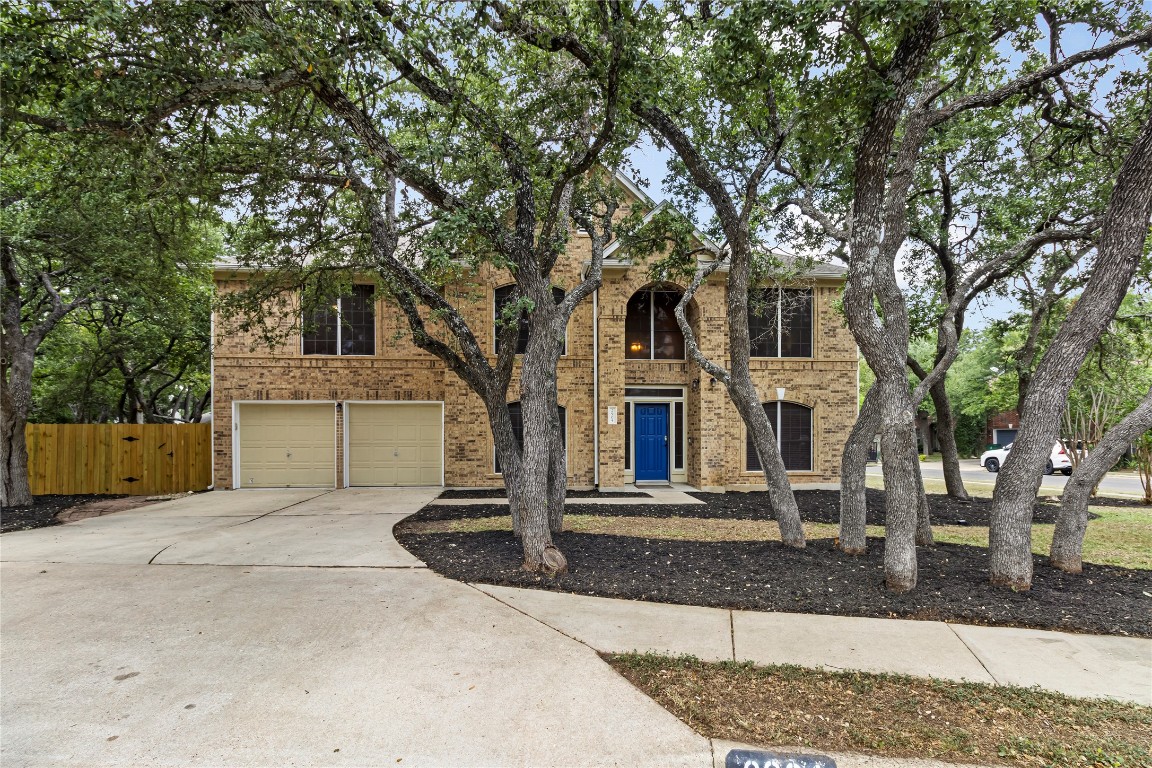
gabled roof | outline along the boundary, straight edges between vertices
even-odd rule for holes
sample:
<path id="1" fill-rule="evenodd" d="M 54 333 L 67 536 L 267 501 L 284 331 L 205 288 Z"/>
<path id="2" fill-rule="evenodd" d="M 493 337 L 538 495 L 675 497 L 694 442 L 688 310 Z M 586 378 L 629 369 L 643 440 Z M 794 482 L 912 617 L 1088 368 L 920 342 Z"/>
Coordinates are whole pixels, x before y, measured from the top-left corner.
<path id="1" fill-rule="evenodd" d="M 671 210 L 678 214 L 683 215 L 666 200 L 656 204 L 637 184 L 621 171 L 617 170 L 615 176 L 619 183 L 640 200 L 653 206 L 641 221 L 642 225 L 647 223 L 664 210 Z M 632 260 L 620 252 L 623 247 L 622 241 L 618 238 L 605 247 L 603 267 L 607 268 L 626 269 L 634 265 Z M 815 262 L 812 267 L 799 276 L 807 278 L 842 278 L 847 272 L 847 268 L 840 265 L 823 262 Z M 693 237 L 703 245 L 715 252 L 719 250 L 719 246 L 705 234 L 693 226 Z M 704 263 L 712 259 L 706 258 L 698 258 L 698 263 Z M 583 266 L 585 271 L 591 265 L 591 261 L 586 261 Z M 723 266 L 720 271 L 727 271 Z"/>

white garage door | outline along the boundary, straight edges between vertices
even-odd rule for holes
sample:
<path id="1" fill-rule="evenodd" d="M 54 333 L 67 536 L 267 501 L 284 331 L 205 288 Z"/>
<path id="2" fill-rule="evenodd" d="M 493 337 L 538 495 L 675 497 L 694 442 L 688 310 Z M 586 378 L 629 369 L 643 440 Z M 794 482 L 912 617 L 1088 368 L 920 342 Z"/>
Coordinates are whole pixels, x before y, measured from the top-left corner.
<path id="1" fill-rule="evenodd" d="M 347 408 L 348 484 L 352 486 L 415 486 L 438 485 L 442 484 L 443 440 L 442 407 L 440 403 L 348 403 Z"/>
<path id="2" fill-rule="evenodd" d="M 260 403 L 238 405 L 239 488 L 278 487 L 333 487 L 335 483 L 336 416 L 334 404 L 288 403 Z"/>

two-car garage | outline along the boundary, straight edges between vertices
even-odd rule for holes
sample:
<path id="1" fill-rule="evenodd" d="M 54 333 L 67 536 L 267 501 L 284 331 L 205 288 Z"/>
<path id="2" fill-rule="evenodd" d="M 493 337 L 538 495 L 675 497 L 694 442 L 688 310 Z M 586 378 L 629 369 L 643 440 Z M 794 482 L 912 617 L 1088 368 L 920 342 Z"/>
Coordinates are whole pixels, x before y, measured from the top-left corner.
<path id="1" fill-rule="evenodd" d="M 235 488 L 370 486 L 412 486 L 443 484 L 443 408 L 440 402 L 350 402 L 267 401 L 235 403 L 234 413 L 234 460 Z M 343 426 L 343 450 L 338 452 L 338 425 Z M 340 453 L 343 457 L 342 473 L 337 472 Z"/>

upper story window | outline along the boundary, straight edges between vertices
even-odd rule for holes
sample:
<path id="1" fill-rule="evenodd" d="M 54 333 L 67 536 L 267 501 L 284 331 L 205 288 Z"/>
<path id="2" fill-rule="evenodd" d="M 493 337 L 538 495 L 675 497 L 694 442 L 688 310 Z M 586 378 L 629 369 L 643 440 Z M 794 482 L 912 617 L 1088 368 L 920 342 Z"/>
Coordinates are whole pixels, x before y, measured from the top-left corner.
<path id="1" fill-rule="evenodd" d="M 516 285 L 508 285 L 496 289 L 494 299 L 494 328 L 495 350 L 499 355 L 500 318 L 504 308 L 511 300 L 516 289 Z M 517 342 L 516 354 L 521 354 L 525 352 L 529 336 L 529 325 L 527 316 L 522 314 L 520 318 L 519 331 Z M 566 293 L 560 288 L 553 286 L 552 291 L 555 303 L 560 305 Z M 566 340 L 565 347 L 561 352 L 566 355 Z"/>
<path id="2" fill-rule="evenodd" d="M 508 410 L 515 438 L 519 447 L 523 450 L 523 420 L 521 402 L 513 402 L 508 404 Z M 566 409 L 562 406 L 557 406 L 560 424 L 561 438 L 561 445 L 566 448 Z M 496 475 L 502 473 L 498 454 L 496 455 L 494 466 Z"/>
<path id="3" fill-rule="evenodd" d="M 787 471 L 812 471 L 812 409 L 801 404 L 788 402 L 777 401 L 762 404 L 768 417 Z M 755 446 L 749 434 L 746 438 L 746 466 L 749 471 L 760 471 L 762 467 Z"/>
<path id="4" fill-rule="evenodd" d="M 341 297 L 331 305 L 315 310 L 305 321 L 306 331 L 303 336 L 303 355 L 375 355 L 374 287 L 369 285 L 353 285 L 350 294 Z"/>
<path id="5" fill-rule="evenodd" d="M 755 357 L 812 357 L 813 293 L 811 289 L 800 289 L 769 287 L 761 289 L 750 297 L 749 306 L 750 356 Z"/>
<path id="6" fill-rule="evenodd" d="M 674 311 L 682 296 L 681 292 L 657 287 L 640 290 L 630 298 L 627 304 L 625 326 L 625 359 L 656 360 L 682 360 L 685 356 L 684 338 L 674 315 Z"/>

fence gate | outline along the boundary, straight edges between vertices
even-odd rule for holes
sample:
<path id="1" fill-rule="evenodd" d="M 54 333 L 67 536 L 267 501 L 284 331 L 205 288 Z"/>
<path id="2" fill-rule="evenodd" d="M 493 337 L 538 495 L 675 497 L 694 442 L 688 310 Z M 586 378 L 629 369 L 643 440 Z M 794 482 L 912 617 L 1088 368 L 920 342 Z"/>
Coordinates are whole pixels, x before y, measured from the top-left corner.
<path id="1" fill-rule="evenodd" d="M 148 495 L 205 490 L 212 482 L 212 445 L 210 424 L 30 424 L 25 427 L 29 457 L 29 480 L 33 494 L 113 494 Z"/>

